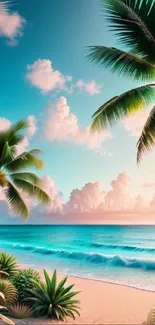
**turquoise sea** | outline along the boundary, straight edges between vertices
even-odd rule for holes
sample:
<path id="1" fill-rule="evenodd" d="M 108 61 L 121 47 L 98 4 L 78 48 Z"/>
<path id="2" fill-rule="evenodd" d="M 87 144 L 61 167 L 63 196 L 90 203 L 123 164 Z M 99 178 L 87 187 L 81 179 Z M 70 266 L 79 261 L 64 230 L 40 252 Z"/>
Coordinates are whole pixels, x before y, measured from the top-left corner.
<path id="1" fill-rule="evenodd" d="M 155 226 L 67 226 L 57 226 L 53 225 L 47 226 L 27 226 L 0 226 L 0 249 L 12 253 L 18 257 L 20 263 L 39 268 L 45 267 L 49 270 L 57 269 L 58 273 L 60 273 L 110 282 L 139 288 L 141 289 L 155 291 Z"/>

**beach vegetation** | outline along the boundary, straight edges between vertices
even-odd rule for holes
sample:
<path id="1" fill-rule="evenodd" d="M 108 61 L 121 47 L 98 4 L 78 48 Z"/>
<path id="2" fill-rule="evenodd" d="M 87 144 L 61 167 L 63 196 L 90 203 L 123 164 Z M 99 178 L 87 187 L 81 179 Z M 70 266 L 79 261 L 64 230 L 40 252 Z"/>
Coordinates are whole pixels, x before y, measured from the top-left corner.
<path id="1" fill-rule="evenodd" d="M 17 294 L 17 290 L 14 285 L 9 281 L 11 280 L 5 279 L 0 279 L 0 291 L 3 295 L 5 298 L 4 300 L 2 296 L 0 296 L 0 305 L 5 306 L 6 306 L 13 303 L 17 300 L 18 295 Z"/>
<path id="2" fill-rule="evenodd" d="M 35 316 L 37 317 L 41 316 L 45 316 L 49 318 L 54 318 L 64 320 L 66 316 L 72 317 L 74 319 L 76 315 L 80 316 L 79 312 L 79 308 L 78 304 L 81 302 L 79 300 L 71 299 L 79 293 L 72 291 L 73 285 L 66 287 L 64 286 L 67 280 L 66 276 L 57 286 L 57 274 L 55 269 L 51 279 L 45 269 L 44 274 L 45 281 L 36 282 L 38 281 L 33 281 L 34 285 L 34 289 L 28 289 L 32 296 L 27 300 L 31 302 L 33 311 Z"/>
<path id="3" fill-rule="evenodd" d="M 33 281 L 39 282 L 40 281 L 40 277 L 39 273 L 35 270 L 31 268 L 27 268 L 29 269 L 23 269 L 19 270 L 17 274 L 11 278 L 12 283 L 13 283 L 17 290 L 18 294 L 18 301 L 21 302 L 25 299 L 29 297 L 30 297 L 30 293 L 27 289 L 31 289 L 35 286 L 34 285 Z"/>
<path id="4" fill-rule="evenodd" d="M 7 317 L 1 313 L 0 314 L 0 320 L 1 320 L 5 323 L 12 325 L 14 325 L 14 323 Z M 8 308 L 4 307 L 5 303 L 5 297 L 3 293 L 1 291 L 0 293 L 0 298 L 2 302 L 2 305 L 0 305 L 0 310 L 3 311 L 7 309 Z"/>
<path id="5" fill-rule="evenodd" d="M 10 254 L 4 253 L 5 252 L 0 252 L 0 276 L 1 278 L 5 278 L 9 276 L 11 277 L 12 276 L 16 274 L 18 269 L 18 263 L 16 257 Z"/>
<path id="6" fill-rule="evenodd" d="M 103 9 L 103 14 L 109 23 L 109 27 L 115 34 L 118 41 L 122 44 L 122 48 L 108 47 L 99 45 L 89 47 L 89 51 L 88 58 L 102 67 L 108 68 L 114 74 L 118 73 L 119 76 L 123 76 L 131 80 L 139 82 L 141 86 L 129 90 L 122 94 L 117 94 L 117 95 L 100 106 L 93 115 L 93 122 L 91 128 L 92 132 L 99 132 L 107 129 L 121 119 L 132 115 L 145 108 L 151 107 L 150 111 L 147 118 L 140 136 L 137 143 L 137 162 L 140 162 L 143 154 L 149 152 L 155 144 L 155 65 L 155 29 L 154 25 L 155 21 L 155 1 L 137 0 L 133 1 L 127 0 L 101 0 L 101 4 Z"/>
<path id="7" fill-rule="evenodd" d="M 11 316 L 13 318 L 17 319 L 21 319 L 28 318 L 33 316 L 33 312 L 31 308 L 28 306 L 24 304 L 16 303 L 18 304 L 12 304 L 14 305 L 7 306 L 7 311 L 10 317 Z"/>

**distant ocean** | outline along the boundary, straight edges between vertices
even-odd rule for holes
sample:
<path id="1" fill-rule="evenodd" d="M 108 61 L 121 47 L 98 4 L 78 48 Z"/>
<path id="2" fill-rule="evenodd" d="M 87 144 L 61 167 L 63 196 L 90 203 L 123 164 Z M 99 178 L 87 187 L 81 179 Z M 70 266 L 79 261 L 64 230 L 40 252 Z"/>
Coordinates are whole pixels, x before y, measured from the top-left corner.
<path id="1" fill-rule="evenodd" d="M 138 288 L 146 290 L 155 291 L 155 226 L 74 226 L 50 226 L 25 226 L 0 226 L 0 249 L 12 253 L 17 256 L 20 263 L 33 267 L 42 268 L 46 267 L 49 270 L 57 269 L 58 273 L 99 280 L 115 283 Z"/>

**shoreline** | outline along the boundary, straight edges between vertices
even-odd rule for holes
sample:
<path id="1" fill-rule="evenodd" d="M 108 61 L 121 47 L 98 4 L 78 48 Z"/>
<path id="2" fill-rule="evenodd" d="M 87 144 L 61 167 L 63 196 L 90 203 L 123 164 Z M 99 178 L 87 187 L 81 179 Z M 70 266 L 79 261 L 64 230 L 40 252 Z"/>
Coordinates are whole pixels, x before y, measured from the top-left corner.
<path id="1" fill-rule="evenodd" d="M 150 310 L 155 304 L 155 292 L 148 291 L 114 283 L 110 283 L 98 280 L 95 280 L 62 274 L 58 274 L 58 281 L 62 280 L 63 276 L 68 276 L 67 285 L 75 284 L 75 291 L 80 291 L 78 298 L 81 302 L 80 306 L 82 311 L 80 311 L 81 317 L 77 317 L 73 320 L 69 318 L 64 323 L 71 324 L 115 324 L 143 324 L 147 320 L 148 314 Z M 34 268 L 40 273 L 42 278 L 43 278 L 42 268 Z M 33 267 L 29 265 L 20 265 L 21 268 Z M 52 274 L 47 266 L 46 268 L 50 275 Z M 62 323 L 59 320 L 58 324 Z"/>
<path id="2" fill-rule="evenodd" d="M 114 282 L 102 279 L 93 278 L 88 278 L 84 276 L 70 274 L 62 273 L 57 273 L 58 276 L 66 276 L 70 278 L 84 279 L 84 280 L 93 281 L 101 283 L 109 284 L 123 287 L 135 289 L 137 290 L 146 292 L 155 293 L 155 290 L 148 289 L 142 288 L 141 288 L 134 286 L 117 282 Z M 42 273 L 43 269 L 46 269 L 50 274 L 51 272 L 51 271 L 48 267 L 46 268 L 39 267 L 34 265 L 26 264 L 20 264 L 20 268 L 32 268 L 36 269 L 39 273 Z"/>

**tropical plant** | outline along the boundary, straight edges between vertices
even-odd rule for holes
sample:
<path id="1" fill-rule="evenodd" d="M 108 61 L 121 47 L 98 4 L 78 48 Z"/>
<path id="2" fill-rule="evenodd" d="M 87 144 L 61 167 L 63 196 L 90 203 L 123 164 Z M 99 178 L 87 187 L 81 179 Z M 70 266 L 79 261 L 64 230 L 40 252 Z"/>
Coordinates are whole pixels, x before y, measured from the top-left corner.
<path id="1" fill-rule="evenodd" d="M 42 203 L 47 204 L 51 201 L 49 197 L 43 190 L 42 191 L 40 178 L 35 174 L 31 172 L 23 172 L 24 169 L 31 168 L 41 169 L 43 166 L 43 161 L 37 157 L 42 152 L 38 149 L 35 149 L 18 154 L 18 145 L 24 140 L 24 136 L 21 132 L 29 126 L 28 121 L 19 121 L 19 122 L 10 127 L 8 130 L 0 132 L 0 187 L 4 188 L 6 198 L 9 204 L 17 214 L 22 215 L 26 221 L 29 215 L 28 208 L 22 196 L 23 192 L 35 198 Z"/>
<path id="2" fill-rule="evenodd" d="M 13 255 L 2 252 L 0 252 L 0 271 L 1 269 L 0 274 L 1 278 L 6 278 L 8 276 L 12 276 L 16 274 L 17 273 L 18 265 L 16 257 L 13 256 Z"/>
<path id="3" fill-rule="evenodd" d="M 33 311 L 35 316 L 46 316 L 49 318 L 56 318 L 62 320 L 67 316 L 74 318 L 74 314 L 80 315 L 78 310 L 79 308 L 78 304 L 80 300 L 73 300 L 72 298 L 79 293 L 77 292 L 70 292 L 74 285 L 71 285 L 65 288 L 64 286 L 67 280 L 66 276 L 57 286 L 57 275 L 55 270 L 51 279 L 45 269 L 44 272 L 45 282 L 39 282 L 33 281 L 35 286 L 34 289 L 28 289 L 32 296 L 27 300 L 31 302 Z"/>
<path id="4" fill-rule="evenodd" d="M 18 303 L 16 304 L 12 304 L 14 305 L 7 306 L 7 311 L 12 318 L 19 319 L 28 318 L 32 316 L 33 314 L 32 310 L 29 306 L 22 304 Z"/>
<path id="5" fill-rule="evenodd" d="M 149 311 L 146 324 L 155 324 L 155 307 L 152 307 L 154 308 L 150 308 L 152 309 Z"/>
<path id="6" fill-rule="evenodd" d="M 25 269 L 19 270 L 19 272 L 13 277 L 11 279 L 12 282 L 16 288 L 18 293 L 18 301 L 21 302 L 26 298 L 30 297 L 30 293 L 29 293 L 28 289 L 32 289 L 34 287 L 33 280 L 34 280 L 37 282 L 41 281 L 40 280 L 40 276 L 38 272 L 30 268 L 29 269 Z"/>
<path id="7" fill-rule="evenodd" d="M 94 113 L 93 117 L 94 119 L 91 128 L 92 131 L 99 131 L 107 128 L 112 125 L 120 119 L 135 113 L 145 108 L 149 105 L 155 105 L 155 19 L 155 2 L 151 0 L 101 0 L 101 4 L 103 5 L 103 12 L 108 20 L 110 29 L 114 31 L 117 37 L 122 44 L 123 48 L 128 48 L 127 52 L 122 49 L 112 47 L 100 46 L 94 46 L 90 47 L 90 51 L 88 57 L 93 61 L 111 70 L 112 72 L 140 82 L 144 82 L 144 85 L 116 96 L 105 103 Z M 152 109 L 144 126 L 140 137 L 137 144 L 137 161 L 140 162 L 143 153 L 148 152 L 155 144 L 155 106 Z"/>
<path id="8" fill-rule="evenodd" d="M 5 323 L 12 325 L 14 325 L 14 323 L 7 317 L 0 313 L 0 319 Z M 5 297 L 3 293 L 1 291 L 0 293 L 0 298 L 3 302 L 3 305 L 5 305 Z M 0 306 L 0 310 L 6 310 L 7 308 L 3 306 Z"/>
<path id="9" fill-rule="evenodd" d="M 2 305 L 6 306 L 6 305 L 14 303 L 17 299 L 17 290 L 13 284 L 8 280 L 4 279 L 0 279 L 0 292 L 4 295 L 5 299 L 5 301 L 4 300 L 0 295 L 0 305 Z M 5 302 L 5 304 L 3 303 Z"/>

